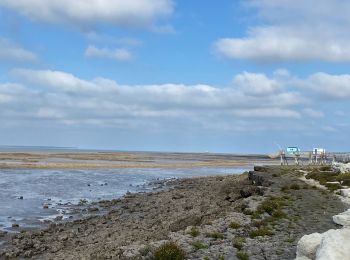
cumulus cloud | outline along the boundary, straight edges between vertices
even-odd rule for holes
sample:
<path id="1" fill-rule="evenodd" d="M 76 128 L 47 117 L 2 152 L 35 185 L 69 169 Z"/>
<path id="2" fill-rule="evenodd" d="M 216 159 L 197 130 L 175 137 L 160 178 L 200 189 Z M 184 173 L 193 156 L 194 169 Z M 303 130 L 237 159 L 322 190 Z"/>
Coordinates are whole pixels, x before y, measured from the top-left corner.
<path id="1" fill-rule="evenodd" d="M 33 20 L 43 22 L 78 25 L 84 28 L 99 24 L 109 24 L 121 26 L 151 26 L 155 20 L 159 18 L 168 16 L 173 13 L 174 5 L 172 0 L 87 0 L 77 0 L 73 1 L 67 0 L 15 0 L 0 0 L 0 7 L 7 8 L 15 11 Z"/>
<path id="2" fill-rule="evenodd" d="M 250 80 L 235 80 L 231 86 L 223 87 L 216 87 L 208 85 L 193 85 L 171 84 L 149 85 L 121 85 L 113 80 L 102 78 L 97 78 L 90 80 L 85 80 L 68 73 L 60 71 L 18 69 L 13 71 L 14 76 L 25 88 L 20 96 L 14 93 L 13 97 L 27 97 L 31 100 L 30 109 L 26 109 L 25 116 L 45 120 L 55 120 L 65 124 L 79 124 L 84 123 L 104 125 L 124 123 L 131 124 L 136 122 L 147 121 L 159 123 L 163 120 L 168 120 L 172 118 L 173 122 L 180 122 L 187 121 L 195 125 L 204 125 L 204 122 L 211 125 L 213 121 L 228 123 L 238 119 L 271 118 L 280 119 L 301 118 L 300 111 L 296 108 L 305 104 L 305 99 L 297 92 L 274 87 L 274 80 L 260 74 L 243 73 L 235 78 L 246 78 Z M 263 86 L 263 90 L 257 91 L 257 84 L 262 79 L 266 80 L 267 85 L 272 83 L 273 87 Z M 17 102 L 12 102 L 10 108 L 18 112 L 21 100 Z M 34 89 L 40 89 L 39 93 L 32 93 Z M 268 92 L 261 94 L 264 89 Z"/>
<path id="3" fill-rule="evenodd" d="M 325 73 L 315 73 L 310 76 L 304 80 L 298 80 L 294 83 L 302 88 L 310 90 L 312 93 L 320 95 L 326 98 L 334 99 L 339 100 L 346 100 L 350 99 L 350 75 L 348 74 L 337 75 L 333 75 Z"/>
<path id="4" fill-rule="evenodd" d="M 240 86 L 241 90 L 245 93 L 253 95 L 270 95 L 279 92 L 281 89 L 280 83 L 277 80 L 273 79 L 269 79 L 266 75 L 262 74 L 243 72 L 245 73 L 237 75 L 234 79 L 234 84 Z"/>
<path id="5" fill-rule="evenodd" d="M 36 62 L 38 59 L 37 55 L 34 53 L 16 45 L 16 44 L 11 41 L 6 39 L 0 38 L 0 61 L 5 61 L 26 62 Z"/>
<path id="6" fill-rule="evenodd" d="M 110 48 L 99 48 L 92 45 L 89 45 L 85 52 L 85 56 L 89 58 L 104 58 L 111 59 L 119 61 L 131 61 L 133 58 L 133 54 L 128 50 L 124 48 L 108 49 Z"/>
<path id="7" fill-rule="evenodd" d="M 309 1 L 295 0 L 276 1 L 274 0 L 252 0 L 245 2 L 245 5 L 256 10 L 259 17 L 266 23 L 262 25 L 253 27 L 248 29 L 246 36 L 242 37 L 226 38 L 219 39 L 215 44 L 215 48 L 218 54 L 226 58 L 235 59 L 247 59 L 262 62 L 295 61 L 305 61 L 320 60 L 330 62 L 350 62 L 350 38 L 347 32 L 350 24 L 349 11 L 350 13 L 350 3 L 342 0 L 325 0 L 317 1 L 317 5 Z"/>

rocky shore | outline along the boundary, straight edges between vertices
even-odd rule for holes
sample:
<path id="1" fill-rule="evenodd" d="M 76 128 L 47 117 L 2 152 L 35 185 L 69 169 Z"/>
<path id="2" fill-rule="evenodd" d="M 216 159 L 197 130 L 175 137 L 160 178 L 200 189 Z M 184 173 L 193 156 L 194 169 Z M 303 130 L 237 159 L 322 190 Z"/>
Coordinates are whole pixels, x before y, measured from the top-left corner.
<path id="1" fill-rule="evenodd" d="M 300 179 L 301 169 L 293 167 L 274 167 L 255 167 L 254 171 L 237 176 L 211 177 L 175 180 L 167 183 L 167 189 L 150 193 L 128 194 L 122 199 L 101 202 L 96 206 L 107 213 L 101 216 L 95 216 L 71 222 L 52 224 L 46 230 L 26 231 L 13 235 L 0 233 L 0 259 L 28 258 L 39 259 L 154 259 L 154 254 L 166 241 L 173 241 L 183 252 L 187 259 L 294 259 L 296 255 L 296 247 L 300 238 L 307 234 L 338 228 L 331 218 L 347 208 L 333 193 L 307 184 Z"/>

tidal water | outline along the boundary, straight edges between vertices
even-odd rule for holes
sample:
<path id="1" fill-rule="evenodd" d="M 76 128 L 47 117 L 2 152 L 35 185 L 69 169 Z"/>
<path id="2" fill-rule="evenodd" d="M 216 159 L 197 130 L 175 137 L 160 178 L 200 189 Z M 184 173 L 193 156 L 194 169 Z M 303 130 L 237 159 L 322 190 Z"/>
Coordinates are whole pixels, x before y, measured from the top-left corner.
<path id="1" fill-rule="evenodd" d="M 151 190 L 155 187 L 151 183 L 158 180 L 204 176 L 239 174 L 247 170 L 243 168 L 223 168 L 201 168 L 179 169 L 121 169 L 99 170 L 15 170 L 0 170 L 0 229 L 12 231 L 11 227 L 13 223 L 17 223 L 22 227 L 38 227 L 46 219 L 53 219 L 58 216 L 63 215 L 62 212 L 67 211 L 67 205 L 76 205 L 82 200 L 86 200 L 92 202 L 117 198 L 121 197 L 128 192 L 146 192 Z M 43 205 L 48 205 L 48 208 L 44 208 Z"/>

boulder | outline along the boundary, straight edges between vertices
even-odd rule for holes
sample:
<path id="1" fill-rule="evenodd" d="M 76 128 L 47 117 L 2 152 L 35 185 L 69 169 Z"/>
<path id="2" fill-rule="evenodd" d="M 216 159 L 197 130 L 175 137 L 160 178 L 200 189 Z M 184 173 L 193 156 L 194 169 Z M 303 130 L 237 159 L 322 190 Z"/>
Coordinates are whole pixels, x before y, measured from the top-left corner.
<path id="1" fill-rule="evenodd" d="M 333 216 L 333 221 L 337 224 L 341 225 L 345 227 L 350 227 L 350 209 L 348 209 L 348 210 L 344 212 L 337 215 Z"/>
<path id="2" fill-rule="evenodd" d="M 317 249 L 321 243 L 322 238 L 322 234 L 318 233 L 314 233 L 312 234 L 303 236 L 299 241 L 297 245 L 297 258 L 300 257 L 298 258 L 306 257 L 311 259 L 315 259 Z"/>
<path id="3" fill-rule="evenodd" d="M 349 173 L 350 171 L 350 163 L 333 163 L 332 166 L 333 169 L 338 172 L 343 173 Z"/>
<path id="4" fill-rule="evenodd" d="M 317 251 L 316 258 L 318 260 L 331 260 L 350 259 L 350 229 L 344 228 L 337 230 L 330 230 L 324 233 L 321 243 Z"/>
<path id="5" fill-rule="evenodd" d="M 350 189 L 341 189 L 341 194 L 343 197 L 350 198 Z"/>

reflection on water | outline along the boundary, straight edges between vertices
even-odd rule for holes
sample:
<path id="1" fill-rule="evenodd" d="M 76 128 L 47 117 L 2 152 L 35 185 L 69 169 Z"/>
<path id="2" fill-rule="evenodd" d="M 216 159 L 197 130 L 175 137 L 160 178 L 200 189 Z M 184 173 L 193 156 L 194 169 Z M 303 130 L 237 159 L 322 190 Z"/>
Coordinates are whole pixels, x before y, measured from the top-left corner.
<path id="1" fill-rule="evenodd" d="M 77 204 L 81 199 L 85 199 L 89 201 L 94 201 L 117 198 L 122 196 L 127 192 L 140 192 L 149 190 L 154 187 L 145 185 L 155 180 L 214 175 L 224 175 L 241 173 L 248 169 L 236 168 L 192 168 L 190 169 L 121 169 L 99 170 L 0 170 L 0 229 L 5 229 L 9 227 L 14 223 L 18 223 L 21 226 L 37 226 L 40 224 L 39 219 L 49 218 L 58 214 L 68 208 L 64 204 L 68 203 Z M 49 207 L 44 210 L 43 205 L 48 205 Z"/>

